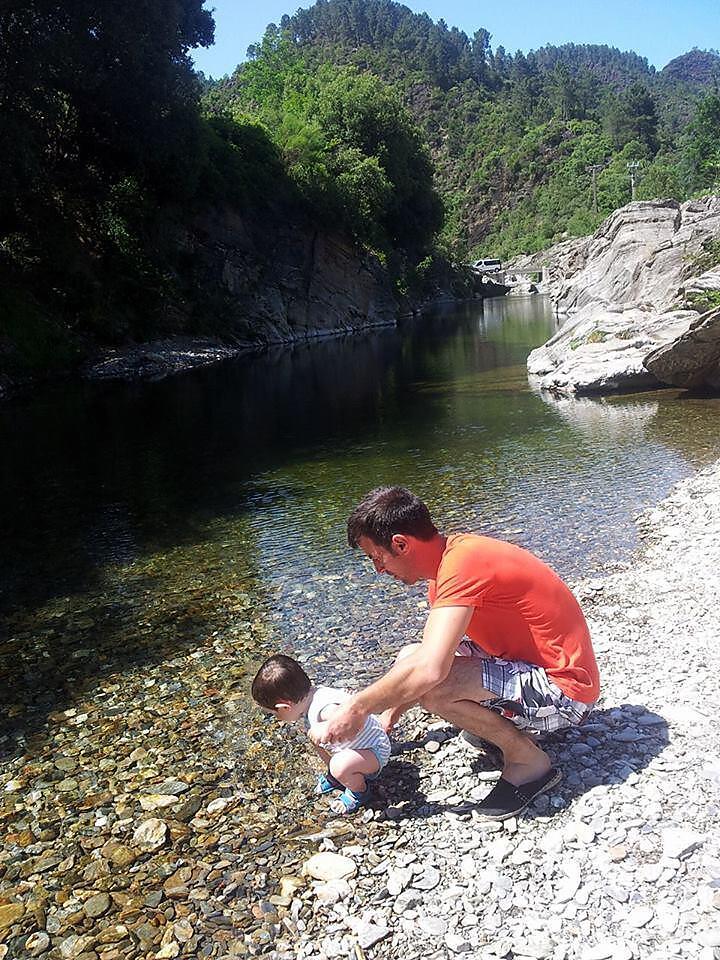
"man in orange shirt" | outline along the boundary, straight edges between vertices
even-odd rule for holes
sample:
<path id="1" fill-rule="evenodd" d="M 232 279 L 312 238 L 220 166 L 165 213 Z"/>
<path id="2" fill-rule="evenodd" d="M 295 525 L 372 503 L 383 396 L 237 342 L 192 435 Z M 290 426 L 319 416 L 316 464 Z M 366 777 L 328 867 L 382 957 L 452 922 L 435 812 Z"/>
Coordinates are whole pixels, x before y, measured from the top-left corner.
<path id="1" fill-rule="evenodd" d="M 582 611 L 569 589 L 551 569 L 527 550 L 492 538 L 466 534 L 445 537 L 438 532 L 424 503 L 403 487 L 385 487 L 369 492 L 348 520 L 349 545 L 359 548 L 371 559 L 378 573 L 386 573 L 409 585 L 427 579 L 430 608 L 421 643 L 403 647 L 393 667 L 376 682 L 351 697 L 329 721 L 320 739 L 329 743 L 351 739 L 370 713 L 383 713 L 383 725 L 389 731 L 403 712 L 415 703 L 502 749 L 504 761 L 501 779 L 478 807 L 489 818 L 501 820 L 514 815 L 559 781 L 562 776 L 526 731 L 547 732 L 583 722 L 599 695 L 599 677 L 589 633 Z"/>

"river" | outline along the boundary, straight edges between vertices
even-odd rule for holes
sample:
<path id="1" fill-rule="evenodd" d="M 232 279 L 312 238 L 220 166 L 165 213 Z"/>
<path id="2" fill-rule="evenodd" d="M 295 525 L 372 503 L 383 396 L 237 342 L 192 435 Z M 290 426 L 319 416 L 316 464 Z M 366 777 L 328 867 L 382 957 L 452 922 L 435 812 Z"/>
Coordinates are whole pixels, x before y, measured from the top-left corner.
<path id="1" fill-rule="evenodd" d="M 309 662 L 318 679 L 351 682 L 377 675 L 400 643 L 417 637 L 424 616 L 423 593 L 380 577 L 345 543 L 345 519 L 357 500 L 374 485 L 406 484 L 428 501 L 442 530 L 468 529 L 506 538 L 533 550 L 572 580 L 627 559 L 636 541 L 633 518 L 680 479 L 718 455 L 718 400 L 690 398 L 670 389 L 599 400 L 553 400 L 530 389 L 525 370 L 526 355 L 556 329 L 552 311 L 541 297 L 449 306 L 393 329 L 283 348 L 260 357 L 230 361 L 157 383 L 62 385 L 0 408 L 0 494 L 6 510 L 0 609 L 17 723 L 5 749 L 12 750 L 16 737 L 41 729 L 47 713 L 88 695 L 100 677 L 126 674 L 242 628 L 249 660 L 276 648 L 296 652 Z"/>

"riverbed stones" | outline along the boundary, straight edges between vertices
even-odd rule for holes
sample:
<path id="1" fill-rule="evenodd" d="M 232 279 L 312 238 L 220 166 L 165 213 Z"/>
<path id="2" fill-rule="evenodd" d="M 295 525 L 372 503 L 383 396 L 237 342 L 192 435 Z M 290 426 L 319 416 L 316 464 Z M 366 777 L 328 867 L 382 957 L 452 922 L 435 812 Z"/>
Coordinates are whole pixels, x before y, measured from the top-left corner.
<path id="1" fill-rule="evenodd" d="M 329 851 L 325 851 L 315 855 L 305 862 L 303 866 L 303 872 L 317 880 L 322 880 L 326 881 L 344 879 L 354 876 L 357 871 L 356 863 L 350 858 Z"/>
<path id="2" fill-rule="evenodd" d="M 138 826 L 133 835 L 133 844 L 142 850 L 152 851 L 156 850 L 165 844 L 169 835 L 169 829 L 167 823 L 157 818 L 150 818 Z"/>

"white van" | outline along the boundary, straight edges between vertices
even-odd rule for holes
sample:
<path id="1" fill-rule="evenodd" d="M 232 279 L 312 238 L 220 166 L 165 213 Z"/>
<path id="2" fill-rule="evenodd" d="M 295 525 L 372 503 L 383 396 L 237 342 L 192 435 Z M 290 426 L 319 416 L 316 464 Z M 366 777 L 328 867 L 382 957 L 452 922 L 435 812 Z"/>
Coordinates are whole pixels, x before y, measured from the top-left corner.
<path id="1" fill-rule="evenodd" d="M 475 271 L 487 274 L 490 274 L 502 272 L 502 263 L 500 259 L 490 258 L 475 260 L 472 265 L 472 266 Z"/>

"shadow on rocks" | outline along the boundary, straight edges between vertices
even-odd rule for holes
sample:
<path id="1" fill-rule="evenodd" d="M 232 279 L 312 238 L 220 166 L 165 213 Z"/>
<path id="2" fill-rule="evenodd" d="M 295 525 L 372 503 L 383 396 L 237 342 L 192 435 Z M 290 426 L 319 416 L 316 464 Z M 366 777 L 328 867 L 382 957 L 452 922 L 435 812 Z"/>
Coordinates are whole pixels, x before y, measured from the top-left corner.
<path id="1" fill-rule="evenodd" d="M 614 786 L 641 776 L 641 771 L 662 752 L 668 741 L 668 727 L 664 718 L 638 704 L 626 704 L 616 707 L 594 711 L 584 725 L 544 736 L 537 741 L 564 775 L 562 781 L 546 794 L 541 794 L 520 816 L 525 820 L 550 816 L 564 809 L 593 788 Z M 465 743 L 459 750 L 461 732 L 449 727 L 431 731 L 422 739 L 403 744 L 398 748 L 402 753 L 421 748 L 434 739 L 440 740 L 445 757 L 437 769 L 441 774 L 441 787 L 427 795 L 423 791 L 418 771 L 410 762 L 393 759 L 387 773 L 400 769 L 402 774 L 394 781 L 389 775 L 384 778 L 383 785 L 388 804 L 388 819 L 431 817 L 448 813 L 459 815 L 472 814 L 500 774 L 502 755 L 491 745 L 479 750 Z M 450 793 L 451 799 L 433 799 L 433 793 Z"/>

